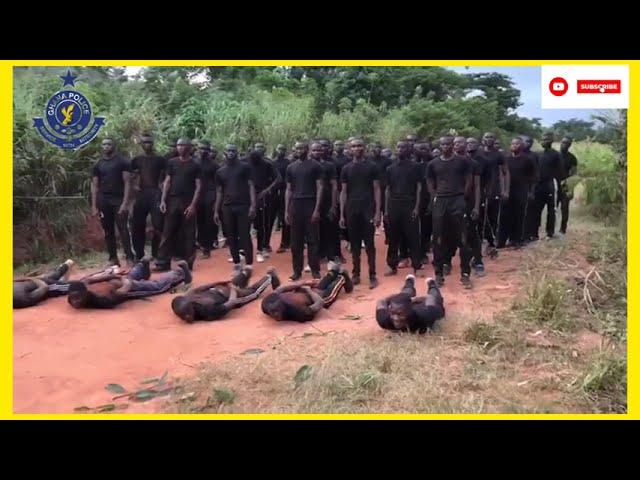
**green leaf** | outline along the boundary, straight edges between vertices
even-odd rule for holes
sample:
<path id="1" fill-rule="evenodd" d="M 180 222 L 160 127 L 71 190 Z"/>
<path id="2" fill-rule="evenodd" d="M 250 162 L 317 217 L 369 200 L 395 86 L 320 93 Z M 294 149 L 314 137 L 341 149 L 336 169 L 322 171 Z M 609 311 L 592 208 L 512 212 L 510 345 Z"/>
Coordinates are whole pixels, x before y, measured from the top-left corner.
<path id="1" fill-rule="evenodd" d="M 305 381 L 310 377 L 312 369 L 312 367 L 308 365 L 302 365 L 304 366 L 300 367 L 295 375 L 294 380 L 296 386 L 300 385 L 301 383 Z"/>
<path id="2" fill-rule="evenodd" d="M 74 408 L 74 411 L 79 412 L 83 412 L 90 411 L 94 410 L 92 408 L 85 406 L 82 406 Z"/>
<path id="3" fill-rule="evenodd" d="M 248 349 L 242 352 L 242 355 L 260 354 L 264 352 L 265 351 L 259 348 L 250 348 L 252 349 Z"/>
<path id="4" fill-rule="evenodd" d="M 113 393 L 119 394 L 126 393 L 126 391 L 121 385 L 111 383 L 113 384 L 108 384 L 105 388 L 109 391 Z"/>
<path id="5" fill-rule="evenodd" d="M 96 407 L 97 411 L 100 413 L 116 410 L 116 405 L 114 404 L 107 404 L 105 405 L 104 405 Z"/>
<path id="6" fill-rule="evenodd" d="M 141 390 L 136 392 L 132 395 L 133 399 L 140 401 L 145 401 L 149 400 L 153 398 L 157 395 L 157 392 L 153 390 L 147 389 L 143 390 Z"/>
<path id="7" fill-rule="evenodd" d="M 225 403 L 230 404 L 234 402 L 235 396 L 234 392 L 230 390 L 225 388 L 219 389 L 214 389 L 214 394 L 217 401 L 221 403 Z"/>

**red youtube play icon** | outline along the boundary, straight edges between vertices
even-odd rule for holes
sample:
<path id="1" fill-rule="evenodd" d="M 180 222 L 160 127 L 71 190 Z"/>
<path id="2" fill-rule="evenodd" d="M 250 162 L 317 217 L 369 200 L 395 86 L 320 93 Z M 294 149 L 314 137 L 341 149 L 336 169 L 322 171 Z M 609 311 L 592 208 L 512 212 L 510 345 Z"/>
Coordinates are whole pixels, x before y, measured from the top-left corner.
<path id="1" fill-rule="evenodd" d="M 560 77 L 555 77 L 550 81 L 549 85 L 549 89 L 551 93 L 555 96 L 563 96 L 568 90 L 568 82 L 564 78 Z"/>

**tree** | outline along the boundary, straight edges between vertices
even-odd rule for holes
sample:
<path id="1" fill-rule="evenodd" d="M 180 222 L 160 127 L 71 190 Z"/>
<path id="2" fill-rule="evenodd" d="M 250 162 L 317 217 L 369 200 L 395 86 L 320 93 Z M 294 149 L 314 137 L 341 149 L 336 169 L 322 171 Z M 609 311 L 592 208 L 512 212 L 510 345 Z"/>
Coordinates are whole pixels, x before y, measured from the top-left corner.
<path id="1" fill-rule="evenodd" d="M 568 120 L 562 120 L 554 123 L 552 128 L 556 136 L 559 138 L 566 136 L 570 136 L 575 141 L 579 141 L 594 137 L 596 133 L 594 129 L 594 122 L 592 122 L 575 118 Z"/>

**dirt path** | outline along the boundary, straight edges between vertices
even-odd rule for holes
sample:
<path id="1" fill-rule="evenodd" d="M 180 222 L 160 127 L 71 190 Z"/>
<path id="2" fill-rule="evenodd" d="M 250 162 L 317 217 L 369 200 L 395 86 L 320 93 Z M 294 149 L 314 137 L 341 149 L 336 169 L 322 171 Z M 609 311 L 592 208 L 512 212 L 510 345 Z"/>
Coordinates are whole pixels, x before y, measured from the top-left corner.
<path id="1" fill-rule="evenodd" d="M 328 310 L 323 311 L 311 325 L 288 322 L 277 323 L 261 314 L 259 300 L 233 313 L 221 321 L 188 325 L 181 322 L 170 310 L 171 294 L 154 297 L 147 301 L 131 301 L 113 310 L 77 311 L 69 306 L 65 297 L 50 299 L 36 307 L 14 311 L 14 413 L 68 413 L 80 405 L 94 406 L 109 403 L 113 394 L 105 390 L 107 383 L 117 383 L 133 389 L 141 379 L 160 375 L 166 370 L 172 377 L 192 373 L 199 362 L 219 360 L 252 348 L 266 348 L 285 335 L 301 335 L 305 332 L 330 331 L 374 332 L 379 329 L 374 318 L 375 304 L 378 298 L 397 292 L 409 270 L 399 270 L 398 276 L 389 278 L 383 277 L 386 249 L 383 236 L 377 236 L 377 264 L 381 286 L 369 291 L 366 279 L 366 257 L 363 250 L 364 282 L 350 295 L 345 295 Z M 459 284 L 459 265 L 455 264 L 443 290 L 448 317 L 443 324 L 443 331 L 458 332 L 469 322 L 504 308 L 517 292 L 518 277 L 517 270 L 526 255 L 525 251 L 502 251 L 498 260 L 486 260 L 487 276 L 481 279 L 474 278 L 474 290 L 464 291 Z M 214 251 L 211 260 L 197 260 L 194 273 L 194 286 L 223 278 L 231 271 L 226 249 Z M 290 254 L 275 254 L 263 264 L 254 264 L 254 278 L 259 278 L 271 264 L 275 266 L 284 282 L 291 273 Z M 159 404 L 154 401 L 130 406 L 127 412 L 150 412 Z M 361 315 L 359 320 L 344 319 L 345 315 Z M 272 239 L 272 245 L 279 245 L 279 234 Z M 424 283 L 419 279 L 419 294 L 424 291 Z"/>

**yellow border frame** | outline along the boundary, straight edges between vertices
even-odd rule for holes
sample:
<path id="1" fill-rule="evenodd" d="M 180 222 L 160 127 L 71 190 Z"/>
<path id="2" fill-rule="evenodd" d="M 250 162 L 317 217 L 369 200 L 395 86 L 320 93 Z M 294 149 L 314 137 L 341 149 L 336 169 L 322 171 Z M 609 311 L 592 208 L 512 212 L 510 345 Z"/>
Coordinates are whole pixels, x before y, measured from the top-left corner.
<path id="1" fill-rule="evenodd" d="M 3 275 L 5 288 L 1 292 L 3 319 L 0 329 L 0 418 L 5 419 L 248 419 L 640 419 L 640 385 L 635 376 L 640 353 L 638 326 L 635 322 L 628 322 L 628 413 L 620 415 L 568 414 L 431 414 L 427 415 L 401 414 L 374 414 L 366 415 L 344 414 L 197 414 L 193 415 L 133 414 L 14 414 L 12 410 L 13 398 L 13 339 L 12 302 L 8 288 L 12 281 L 12 270 L 7 268 Z M 630 103 L 628 113 L 628 132 L 640 132 L 640 61 L 636 60 L 473 60 L 310 60 L 192 60 L 16 60 L 12 61 L 0 61 L 0 97 L 6 99 L 0 112 L 0 145 L 5 159 L 12 159 L 13 66 L 246 66 L 295 65 L 312 66 L 520 66 L 600 64 L 609 65 L 630 65 Z M 7 162 L 8 166 L 0 177 L 0 201 L 12 206 L 13 162 Z M 1 231 L 1 249 L 11 257 L 13 250 L 11 209 L 10 221 L 2 222 Z M 628 244 L 634 244 L 640 230 L 638 211 L 628 208 Z M 628 318 L 634 318 L 639 306 L 635 300 L 638 290 L 636 281 L 629 277 L 628 288 Z M 636 157 L 640 150 L 640 138 L 628 136 L 628 158 Z M 628 272 L 638 271 L 639 261 L 637 252 L 627 249 L 628 261 Z M 637 168 L 634 162 L 628 162 L 628 182 L 631 186 L 638 178 Z M 628 188 L 628 203 L 629 207 L 637 204 L 640 191 Z"/>

